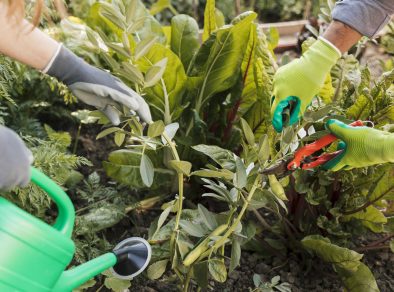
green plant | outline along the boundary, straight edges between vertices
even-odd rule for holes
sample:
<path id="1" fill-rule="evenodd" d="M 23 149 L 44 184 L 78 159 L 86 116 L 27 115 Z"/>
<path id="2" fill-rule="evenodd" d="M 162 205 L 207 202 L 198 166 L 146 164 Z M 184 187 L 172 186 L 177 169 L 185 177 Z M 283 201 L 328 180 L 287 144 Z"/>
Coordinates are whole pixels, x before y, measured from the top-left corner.
<path id="1" fill-rule="evenodd" d="M 285 292 L 291 292 L 291 287 L 289 283 L 283 283 L 279 284 L 280 282 L 280 276 L 275 276 L 277 277 L 272 278 L 270 282 L 264 282 L 261 277 L 260 275 L 256 274 L 253 276 L 253 280 L 255 287 L 255 289 L 250 289 L 251 292 L 272 292 L 276 291 Z"/>
<path id="2" fill-rule="evenodd" d="M 63 23 L 66 36 L 76 30 L 81 31 L 82 38 L 66 40 L 72 47 L 97 65 L 110 70 L 124 80 L 149 102 L 155 122 L 145 129 L 132 114 L 125 112 L 121 125 L 113 128 L 99 112 L 92 113 L 104 127 L 97 139 L 113 134 L 116 144 L 124 149 L 113 151 L 103 166 L 108 176 L 120 183 L 140 192 L 148 189 L 172 195 L 172 200 L 162 205 L 162 213 L 150 226 L 149 239 L 154 248 L 153 263 L 148 270 L 148 278 L 157 279 L 169 268 L 178 278 L 184 291 L 191 289 L 191 285 L 207 288 L 209 275 L 218 282 L 225 282 L 228 271 L 232 272 L 239 264 L 242 248 L 264 245 L 272 248 L 277 256 L 286 250 L 298 253 L 310 252 L 333 264 L 348 291 L 371 291 L 366 288 L 377 289 L 372 273 L 361 261 L 362 255 L 354 250 L 361 251 L 369 248 L 357 246 L 352 237 L 368 232 L 385 233 L 388 241 L 392 235 L 392 214 L 383 210 L 393 198 L 394 188 L 392 180 L 393 168 L 389 165 L 337 173 L 318 170 L 311 172 L 297 171 L 289 177 L 279 178 L 261 174 L 261 170 L 273 164 L 300 146 L 326 134 L 323 121 L 333 116 L 344 121 L 358 119 L 374 121 L 377 128 L 386 128 L 393 123 L 393 97 L 389 90 L 394 78 L 394 71 L 387 72 L 371 86 L 369 70 L 360 66 L 354 55 L 344 55 L 332 71 L 312 108 L 301 122 L 293 127 L 289 127 L 281 134 L 276 134 L 271 127 L 269 112 L 272 87 L 272 77 L 277 67 L 272 52 L 276 40 L 272 37 L 268 38 L 257 30 L 256 13 L 250 12 L 241 15 L 225 26 L 215 15 L 215 1 L 207 1 L 205 12 L 203 43 L 199 44 L 198 27 L 195 20 L 185 15 L 176 15 L 171 22 L 171 30 L 164 28 L 153 18 L 139 1 L 112 0 L 95 3 L 91 8 L 86 25 L 79 23 Z M 259 209 L 269 212 L 273 218 L 264 218 Z M 230 257 L 230 266 L 225 265 L 225 257 Z M 314 40 L 309 40 L 304 45 L 305 50 Z M 373 247 L 387 248 L 386 244 Z M 252 214 L 257 218 L 258 228 Z"/>

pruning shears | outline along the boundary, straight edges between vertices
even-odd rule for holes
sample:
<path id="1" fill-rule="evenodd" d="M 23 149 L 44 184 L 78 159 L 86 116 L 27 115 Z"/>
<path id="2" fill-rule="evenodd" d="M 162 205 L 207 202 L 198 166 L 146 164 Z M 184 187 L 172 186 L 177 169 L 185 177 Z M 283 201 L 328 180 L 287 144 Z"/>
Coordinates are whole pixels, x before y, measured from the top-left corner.
<path id="1" fill-rule="evenodd" d="M 294 153 L 278 160 L 275 164 L 263 170 L 262 169 L 262 173 L 268 175 L 274 174 L 280 176 L 285 176 L 298 169 L 306 170 L 315 168 L 326 163 L 341 154 L 343 150 L 339 150 L 331 153 L 325 153 L 319 156 L 314 156 L 314 154 L 337 140 L 337 137 L 332 134 L 329 134 L 322 137 L 314 142 L 303 147 L 299 149 Z M 356 127 L 364 126 L 366 124 L 362 121 L 358 120 L 349 125 Z"/>

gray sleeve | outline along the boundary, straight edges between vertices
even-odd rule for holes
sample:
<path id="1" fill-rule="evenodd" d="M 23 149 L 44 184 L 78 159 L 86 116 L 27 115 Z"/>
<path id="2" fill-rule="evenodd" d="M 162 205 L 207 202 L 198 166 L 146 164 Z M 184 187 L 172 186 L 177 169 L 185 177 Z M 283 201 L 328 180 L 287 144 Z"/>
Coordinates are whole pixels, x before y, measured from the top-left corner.
<path id="1" fill-rule="evenodd" d="M 333 10 L 332 15 L 333 19 L 339 21 L 348 25 L 360 33 L 365 36 L 372 37 L 376 35 L 390 20 L 390 16 L 394 14 L 394 0 L 343 0 L 336 3 L 335 7 Z"/>

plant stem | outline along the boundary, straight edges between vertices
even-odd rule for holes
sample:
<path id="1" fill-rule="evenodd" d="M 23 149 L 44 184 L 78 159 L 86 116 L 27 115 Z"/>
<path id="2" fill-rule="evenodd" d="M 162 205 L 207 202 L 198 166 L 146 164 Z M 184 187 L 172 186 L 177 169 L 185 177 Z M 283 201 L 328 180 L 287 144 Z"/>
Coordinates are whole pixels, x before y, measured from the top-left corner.
<path id="1" fill-rule="evenodd" d="M 247 198 L 238 216 L 230 227 L 226 232 L 219 240 L 215 242 L 211 249 L 213 250 L 217 250 L 219 248 L 225 243 L 228 238 L 234 231 L 237 227 L 243 217 L 244 214 L 248 207 L 250 202 L 260 183 L 260 176 L 259 174 L 256 178 Z"/>
<path id="2" fill-rule="evenodd" d="M 171 12 L 175 15 L 178 15 L 179 14 L 177 10 L 171 5 L 168 7 Z"/>
<path id="3" fill-rule="evenodd" d="M 78 142 L 80 135 L 82 124 L 83 123 L 80 123 L 78 129 L 74 144 L 73 148 L 73 152 L 71 152 L 75 155 L 76 154 Z"/>
<path id="4" fill-rule="evenodd" d="M 176 238 L 178 234 L 179 229 L 179 225 L 182 212 L 183 204 L 183 193 L 184 187 L 183 183 L 184 177 L 182 173 L 178 173 L 178 207 L 175 222 L 174 230 L 171 236 L 170 243 L 171 262 L 172 260 L 173 262 L 175 251 L 176 253 Z M 175 143 L 174 143 L 168 135 L 164 132 L 162 135 L 169 145 L 173 156 L 175 160 L 180 161 L 179 155 L 177 151 Z"/>
<path id="5" fill-rule="evenodd" d="M 361 247 L 354 250 L 357 252 L 361 252 L 373 250 L 385 249 L 389 249 L 390 247 L 390 245 L 379 245 L 377 246 L 371 246 Z"/>
<path id="6" fill-rule="evenodd" d="M 186 292 L 188 292 L 191 279 L 192 272 L 192 268 L 190 266 L 190 268 L 185 279 L 184 287 L 183 291 Z"/>

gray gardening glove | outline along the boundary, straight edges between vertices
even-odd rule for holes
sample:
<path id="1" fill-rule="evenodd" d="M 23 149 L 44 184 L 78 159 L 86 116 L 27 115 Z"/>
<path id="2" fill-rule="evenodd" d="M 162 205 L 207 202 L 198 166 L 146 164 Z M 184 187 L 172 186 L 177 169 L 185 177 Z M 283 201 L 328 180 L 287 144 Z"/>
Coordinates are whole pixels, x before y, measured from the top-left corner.
<path id="1" fill-rule="evenodd" d="M 26 186 L 30 180 L 30 166 L 33 161 L 33 156 L 30 150 L 25 145 L 21 138 L 13 131 L 3 126 L 0 126 L 0 190 L 7 190 L 17 186 Z"/>
<path id="2" fill-rule="evenodd" d="M 69 87 L 76 97 L 87 104 L 95 107 L 104 113 L 114 125 L 120 124 L 120 117 L 122 105 L 137 113 L 142 120 L 148 123 L 152 121 L 150 110 L 148 105 L 143 98 L 134 91 L 126 86 L 121 80 L 102 70 L 96 68 L 90 65 L 62 45 L 60 50 L 53 60 L 46 73 L 51 76 L 55 77 Z"/>

